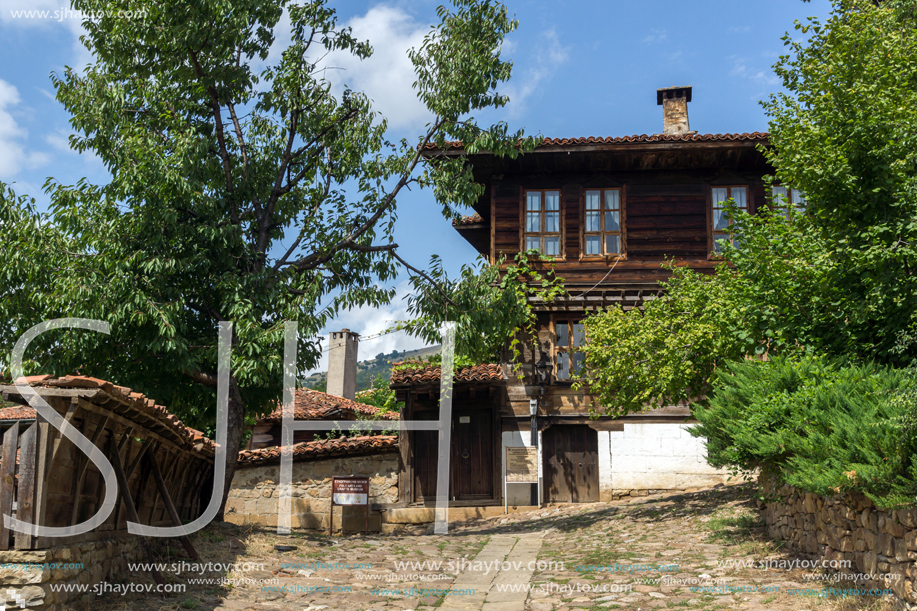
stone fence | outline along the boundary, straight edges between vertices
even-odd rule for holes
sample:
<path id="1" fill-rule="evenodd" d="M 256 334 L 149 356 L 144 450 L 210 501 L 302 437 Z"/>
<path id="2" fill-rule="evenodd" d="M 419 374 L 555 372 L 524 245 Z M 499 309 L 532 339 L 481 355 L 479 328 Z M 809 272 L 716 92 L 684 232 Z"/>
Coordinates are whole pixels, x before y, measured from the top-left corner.
<path id="1" fill-rule="evenodd" d="M 331 476 L 365 476 L 370 478 L 370 505 L 391 504 L 398 501 L 399 454 L 391 451 L 372 455 L 325 457 L 293 462 L 293 476 L 291 528 L 328 530 L 331 505 Z M 280 464 L 249 464 L 240 463 L 233 478 L 226 506 L 225 521 L 241 525 L 251 525 L 276 528 L 278 521 Z M 362 531 L 365 526 L 365 511 L 363 507 L 336 507 L 334 525 L 339 531 L 342 521 L 346 531 Z M 383 530 L 381 512 L 375 510 L 370 513 L 369 529 L 375 531 Z M 397 450 L 397 446 L 392 445 L 392 450 Z"/>
<path id="2" fill-rule="evenodd" d="M 833 568 L 839 573 L 856 576 L 850 580 L 867 589 L 892 589 L 897 608 L 909 611 L 917 610 L 917 593 L 914 589 L 914 581 L 917 576 L 917 509 L 881 510 L 862 494 L 849 493 L 832 497 L 825 497 L 773 482 L 770 478 L 762 477 L 760 481 L 766 494 L 764 516 L 771 538 L 785 541 L 796 551 L 814 555 L 831 567 L 843 567 L 849 562 L 848 568 Z"/>

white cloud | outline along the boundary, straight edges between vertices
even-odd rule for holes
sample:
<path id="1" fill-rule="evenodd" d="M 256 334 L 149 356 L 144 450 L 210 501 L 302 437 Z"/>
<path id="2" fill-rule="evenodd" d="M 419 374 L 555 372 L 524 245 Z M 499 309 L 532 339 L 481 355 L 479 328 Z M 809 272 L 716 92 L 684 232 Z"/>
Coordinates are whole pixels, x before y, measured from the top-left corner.
<path id="1" fill-rule="evenodd" d="M 397 130 L 422 128 L 431 118 L 430 113 L 418 98 L 412 85 L 415 79 L 414 68 L 407 54 L 410 48 L 419 48 L 425 35 L 429 30 L 428 25 L 416 22 L 410 15 L 398 8 L 385 5 L 378 5 L 370 9 L 365 15 L 354 17 L 344 25 L 352 28 L 353 35 L 359 40 L 368 40 L 373 49 L 373 55 L 365 61 L 345 52 L 332 53 L 322 62 L 324 66 L 335 69 L 328 70 L 327 76 L 333 84 L 335 93 L 340 94 L 345 85 L 356 91 L 365 92 L 373 102 L 373 107 L 388 119 L 390 127 Z"/>
<path id="2" fill-rule="evenodd" d="M 653 29 L 650 34 L 646 36 L 642 41 L 647 44 L 651 44 L 665 41 L 667 38 L 667 34 L 665 29 Z"/>
<path id="3" fill-rule="evenodd" d="M 503 93 L 509 96 L 510 101 L 507 106 L 508 114 L 513 117 L 518 116 L 524 111 L 526 102 L 531 95 L 566 62 L 569 56 L 569 47 L 562 46 L 555 30 L 551 29 L 542 33 L 538 38 L 540 45 L 536 54 L 534 65 L 515 75 L 503 89 Z"/>
<path id="4" fill-rule="evenodd" d="M 10 180 L 23 169 L 30 169 L 38 167 L 50 161 L 50 157 L 44 153 L 36 152 L 27 153 L 23 147 L 22 142 L 28 134 L 17 122 L 14 115 L 21 101 L 17 88 L 0 78 L 0 180 Z"/>
<path id="5" fill-rule="evenodd" d="M 766 69 L 761 69 L 751 65 L 747 57 L 731 56 L 730 58 L 733 62 L 733 66 L 730 72 L 730 76 L 738 77 L 747 79 L 757 84 L 771 87 L 779 84 L 780 82 L 778 78 L 769 67 Z"/>

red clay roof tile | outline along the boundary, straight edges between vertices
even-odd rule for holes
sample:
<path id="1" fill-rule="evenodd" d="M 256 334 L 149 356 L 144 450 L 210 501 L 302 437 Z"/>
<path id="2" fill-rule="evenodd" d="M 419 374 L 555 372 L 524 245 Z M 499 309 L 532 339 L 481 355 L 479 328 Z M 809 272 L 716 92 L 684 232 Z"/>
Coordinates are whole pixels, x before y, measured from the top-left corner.
<path id="1" fill-rule="evenodd" d="M 729 134 L 685 134 L 679 135 L 647 134 L 617 137 L 599 137 L 557 138 L 545 138 L 536 150 L 565 146 L 584 146 L 602 144 L 642 143 L 663 142 L 700 142 L 723 141 L 767 141 L 769 136 L 768 132 L 751 132 L 753 133 Z M 464 147 L 461 141 L 451 141 L 446 143 L 447 149 L 459 149 Z M 426 149 L 438 149 L 435 144 L 427 144 Z"/>
<path id="2" fill-rule="evenodd" d="M 328 440 L 316 440 L 292 445 L 293 457 L 295 461 L 311 460 L 336 456 L 349 456 L 395 452 L 398 448 L 398 439 L 396 435 L 374 436 L 346 437 Z M 244 450 L 239 453 L 238 463 L 242 465 L 267 464 L 280 461 L 282 448 L 277 447 L 254 450 Z"/>
<path id="3" fill-rule="evenodd" d="M 341 397 L 314 390 L 299 387 L 294 394 L 294 419 L 301 420 L 332 420 L 337 418 L 341 412 L 348 412 L 352 415 L 375 416 L 381 419 L 394 420 L 399 418 L 399 414 L 395 412 L 380 413 L 378 408 Z M 280 422 L 282 418 L 282 407 L 279 403 L 274 410 L 261 418 L 260 422 Z"/>
<path id="4" fill-rule="evenodd" d="M 0 409 L 0 421 L 11 420 L 35 419 L 37 414 L 34 408 L 23 406 L 14 406 Z"/>
<path id="5" fill-rule="evenodd" d="M 416 368 L 393 368 L 390 382 L 392 386 L 412 385 L 416 384 L 440 382 L 441 374 L 441 367 L 418 363 Z M 458 369 L 454 373 L 453 382 L 481 383 L 488 383 L 500 381 L 504 379 L 502 367 L 498 364 L 482 364 Z M 395 365 L 403 365 L 411 363 L 395 363 Z"/>
<path id="6" fill-rule="evenodd" d="M 477 213 L 475 213 L 469 216 L 463 216 L 458 219 L 454 219 L 452 224 L 457 227 L 459 226 L 464 227 L 468 227 L 476 225 L 483 225 L 485 222 L 482 216 Z"/>
<path id="7" fill-rule="evenodd" d="M 58 378 L 50 378 L 50 376 L 33 376 L 25 379 L 34 387 L 51 387 L 77 389 L 98 389 L 119 400 L 113 404 L 112 411 L 123 411 L 125 416 L 130 417 L 129 411 L 134 410 L 152 416 L 163 426 L 169 429 L 189 446 L 196 445 L 198 450 L 210 454 L 215 453 L 215 443 L 200 432 L 185 426 L 178 417 L 169 413 L 165 407 L 157 404 L 143 395 L 129 388 L 118 386 L 106 381 L 86 376 L 65 376 Z"/>

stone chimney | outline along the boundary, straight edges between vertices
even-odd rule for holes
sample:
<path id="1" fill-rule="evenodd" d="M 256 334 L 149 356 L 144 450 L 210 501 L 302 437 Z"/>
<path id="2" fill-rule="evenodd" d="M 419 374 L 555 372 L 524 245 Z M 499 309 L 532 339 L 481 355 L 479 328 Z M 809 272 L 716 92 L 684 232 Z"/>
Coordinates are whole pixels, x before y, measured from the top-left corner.
<path id="1" fill-rule="evenodd" d="M 657 89 L 657 105 L 663 105 L 663 135 L 676 135 L 695 134 L 697 131 L 690 131 L 687 106 L 692 97 L 692 87 L 688 86 Z"/>
<path id="2" fill-rule="evenodd" d="M 352 400 L 355 398 L 356 386 L 357 362 L 359 335 L 346 328 L 330 334 L 330 346 L 328 363 L 327 386 L 328 394 L 339 396 Z"/>

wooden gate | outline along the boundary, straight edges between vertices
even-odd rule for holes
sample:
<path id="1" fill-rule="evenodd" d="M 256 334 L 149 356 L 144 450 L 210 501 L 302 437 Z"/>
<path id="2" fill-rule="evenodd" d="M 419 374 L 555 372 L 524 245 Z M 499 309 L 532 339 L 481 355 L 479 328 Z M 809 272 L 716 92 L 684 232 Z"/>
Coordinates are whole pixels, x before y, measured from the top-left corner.
<path id="1" fill-rule="evenodd" d="M 586 425 L 555 425 L 542 432 L 544 485 L 545 502 L 564 502 L 568 503 L 595 502 L 599 501 L 598 452 L 598 441 L 597 432 Z"/>
<path id="2" fill-rule="evenodd" d="M 476 500 L 493 498 L 494 461 L 493 452 L 493 414 L 490 410 L 460 411 L 453 416 L 451 470 L 451 497 L 456 500 Z"/>
<path id="3" fill-rule="evenodd" d="M 451 500 L 467 501 L 492 499 L 494 495 L 493 413 L 489 410 L 455 411 L 452 422 L 450 465 L 450 487 L 449 496 Z M 414 492 L 414 502 L 431 501 L 435 499 L 437 470 L 439 463 L 437 431 L 412 431 L 413 438 Z"/>

